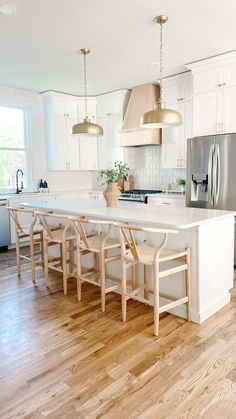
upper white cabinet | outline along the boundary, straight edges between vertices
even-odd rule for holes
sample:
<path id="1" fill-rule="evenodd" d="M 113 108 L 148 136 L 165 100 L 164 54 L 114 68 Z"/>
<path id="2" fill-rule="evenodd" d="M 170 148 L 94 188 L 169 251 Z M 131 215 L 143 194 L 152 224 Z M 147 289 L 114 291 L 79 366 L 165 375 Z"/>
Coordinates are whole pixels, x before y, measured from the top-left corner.
<path id="1" fill-rule="evenodd" d="M 216 64 L 223 66 L 219 68 L 205 69 L 205 66 L 203 66 L 203 69 L 196 72 L 193 79 L 193 90 L 194 94 L 197 94 L 205 92 L 210 91 L 224 87 L 230 87 L 236 85 L 236 64 L 222 65 L 222 61 L 221 64 Z"/>
<path id="2" fill-rule="evenodd" d="M 98 161 L 98 169 L 105 169 L 112 166 L 115 161 L 124 159 L 123 148 L 119 145 L 120 141 L 120 131 L 122 127 L 124 115 L 130 94 L 128 90 L 123 90 L 118 91 L 101 95 L 97 97 L 97 116 L 98 114 L 97 122 L 103 127 L 104 135 L 97 139 Z"/>
<path id="3" fill-rule="evenodd" d="M 192 104 L 191 97 L 192 87 L 191 72 L 175 76 L 164 79 L 164 97 L 169 100 L 166 104 L 166 106 L 179 112 L 182 116 L 183 124 L 179 126 L 166 128 L 162 129 L 162 168 L 186 168 L 187 139 L 192 136 Z M 166 86 L 168 87 L 166 91 Z"/>
<path id="4" fill-rule="evenodd" d="M 187 72 L 182 74 L 170 77 L 167 78 L 163 80 L 163 97 L 164 101 L 166 104 L 170 104 L 184 101 L 193 99 L 192 98 L 192 80 L 190 72 Z"/>
<path id="5" fill-rule="evenodd" d="M 192 70 L 193 78 L 193 136 L 199 136 L 217 134 L 231 132 L 236 132 L 236 122 L 234 110 L 236 106 L 236 53 L 232 52 L 223 55 L 188 65 L 186 67 Z"/>
<path id="6" fill-rule="evenodd" d="M 95 170 L 97 167 L 97 138 L 80 137 L 71 135 L 71 127 L 78 122 L 83 120 L 85 116 L 85 111 L 84 98 L 80 98 L 54 92 L 48 92 L 43 94 L 45 107 L 45 115 L 47 136 L 48 166 L 49 170 Z M 88 98 L 88 115 L 92 121 L 96 121 L 96 98 Z"/>

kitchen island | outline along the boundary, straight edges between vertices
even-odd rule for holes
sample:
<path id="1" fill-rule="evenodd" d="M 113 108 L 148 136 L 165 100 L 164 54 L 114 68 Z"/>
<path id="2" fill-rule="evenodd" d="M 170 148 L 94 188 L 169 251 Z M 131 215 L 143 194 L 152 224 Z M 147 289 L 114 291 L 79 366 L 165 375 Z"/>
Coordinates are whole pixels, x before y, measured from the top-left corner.
<path id="1" fill-rule="evenodd" d="M 179 234 L 169 236 L 168 247 L 183 249 L 188 245 L 191 249 L 191 321 L 201 323 L 215 313 L 230 301 L 230 290 L 233 286 L 234 268 L 234 222 L 235 212 L 193 208 L 152 206 L 141 204 L 128 204 L 120 201 L 118 208 L 107 208 L 104 201 L 99 201 L 66 199 L 46 202 L 40 201 L 27 203 L 21 202 L 24 206 L 63 213 L 70 215 L 83 215 L 90 218 L 106 219 L 112 221 L 126 221 L 131 224 L 174 229 L 179 229 Z M 179 281 L 172 281 L 172 278 L 161 279 L 161 292 L 178 297 L 184 296 L 185 290 L 184 276 L 181 271 L 179 275 Z M 152 234 L 150 238 L 154 244 L 158 245 L 162 239 L 159 234 Z M 178 307 L 172 311 L 182 317 L 186 317 L 185 308 Z M 119 270 L 119 265 L 112 269 Z M 142 272 L 138 271 L 138 277 Z"/>

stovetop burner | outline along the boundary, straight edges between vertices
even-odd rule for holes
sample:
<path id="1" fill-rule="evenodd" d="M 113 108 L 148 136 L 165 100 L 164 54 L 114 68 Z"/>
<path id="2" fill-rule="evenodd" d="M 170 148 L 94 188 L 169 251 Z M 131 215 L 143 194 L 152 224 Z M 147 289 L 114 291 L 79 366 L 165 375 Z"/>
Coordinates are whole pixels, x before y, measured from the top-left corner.
<path id="1" fill-rule="evenodd" d="M 135 190 L 124 191 L 121 196 L 119 200 L 135 201 L 143 203 L 147 203 L 147 197 L 148 195 L 162 193 L 162 190 L 151 190 L 137 189 L 133 189 Z"/>

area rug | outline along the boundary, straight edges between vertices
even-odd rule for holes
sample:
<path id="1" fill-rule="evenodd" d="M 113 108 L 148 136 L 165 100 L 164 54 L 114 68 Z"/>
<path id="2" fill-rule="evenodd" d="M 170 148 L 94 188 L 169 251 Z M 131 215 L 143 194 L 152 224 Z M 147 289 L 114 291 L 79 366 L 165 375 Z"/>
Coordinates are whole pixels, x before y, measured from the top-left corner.
<path id="1" fill-rule="evenodd" d="M 16 250 L 14 249 L 9 249 L 8 251 L 0 252 L 0 269 L 3 269 L 11 267 L 17 266 L 16 255 Z M 30 254 L 30 248 L 27 244 L 27 246 L 21 247 L 21 253 L 22 255 L 26 255 Z M 21 264 L 29 263 L 27 260 L 21 259 Z M 35 249 L 36 251 L 39 249 Z"/>

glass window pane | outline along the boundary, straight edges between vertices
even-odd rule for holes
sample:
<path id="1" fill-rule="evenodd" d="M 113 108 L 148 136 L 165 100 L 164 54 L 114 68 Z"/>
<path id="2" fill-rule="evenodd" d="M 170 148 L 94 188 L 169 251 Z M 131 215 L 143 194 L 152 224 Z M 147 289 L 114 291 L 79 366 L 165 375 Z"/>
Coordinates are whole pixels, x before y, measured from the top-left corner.
<path id="1" fill-rule="evenodd" d="M 25 181 L 28 177 L 26 171 L 27 173 L 27 156 L 25 151 L 0 150 L 0 189 L 15 189 L 16 185 L 16 172 L 19 168 L 24 172 L 24 188 L 27 187 L 26 181 Z"/>
<path id="2" fill-rule="evenodd" d="M 24 148 L 25 144 L 24 143 L 24 111 L 20 109 L 9 108 L 5 107 L 0 107 L 0 147 L 9 147 Z"/>

